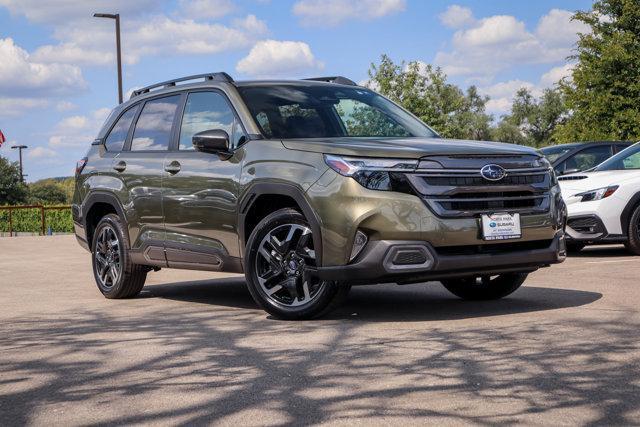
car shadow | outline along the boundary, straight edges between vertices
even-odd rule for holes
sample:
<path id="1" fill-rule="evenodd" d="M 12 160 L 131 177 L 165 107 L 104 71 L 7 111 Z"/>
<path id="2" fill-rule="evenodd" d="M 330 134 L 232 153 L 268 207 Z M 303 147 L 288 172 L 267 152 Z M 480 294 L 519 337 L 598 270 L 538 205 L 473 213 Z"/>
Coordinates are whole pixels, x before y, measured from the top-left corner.
<path id="1" fill-rule="evenodd" d="M 623 245 L 608 245 L 604 246 L 588 246 L 579 252 L 575 253 L 570 253 L 568 257 L 575 258 L 596 258 L 600 257 L 604 258 L 617 257 L 631 257 L 636 256 L 628 251 L 626 249 Z"/>
<path id="2" fill-rule="evenodd" d="M 601 293 L 571 289 L 524 286 L 509 297 L 494 301 L 463 301 L 450 294 L 437 282 L 400 286 L 390 284 L 353 287 L 347 301 L 340 307 L 321 320 L 340 319 L 347 319 L 372 322 L 385 321 L 432 321 L 476 318 L 552 310 L 587 305 L 603 297 Z M 258 309 L 246 288 L 243 278 L 239 277 L 153 285 L 146 287 L 140 297 L 168 299 L 223 307 L 232 307 L 244 309 Z"/>

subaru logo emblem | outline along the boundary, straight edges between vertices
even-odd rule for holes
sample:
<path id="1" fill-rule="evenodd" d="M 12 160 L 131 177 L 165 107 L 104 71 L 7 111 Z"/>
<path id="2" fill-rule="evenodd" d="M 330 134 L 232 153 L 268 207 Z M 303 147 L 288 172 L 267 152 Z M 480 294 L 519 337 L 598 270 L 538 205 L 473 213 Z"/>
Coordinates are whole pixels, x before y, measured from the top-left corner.
<path id="1" fill-rule="evenodd" d="M 502 179 L 506 176 L 506 172 L 504 168 L 498 165 L 494 164 L 489 164 L 481 168 L 480 172 L 483 178 L 490 181 L 498 181 Z"/>

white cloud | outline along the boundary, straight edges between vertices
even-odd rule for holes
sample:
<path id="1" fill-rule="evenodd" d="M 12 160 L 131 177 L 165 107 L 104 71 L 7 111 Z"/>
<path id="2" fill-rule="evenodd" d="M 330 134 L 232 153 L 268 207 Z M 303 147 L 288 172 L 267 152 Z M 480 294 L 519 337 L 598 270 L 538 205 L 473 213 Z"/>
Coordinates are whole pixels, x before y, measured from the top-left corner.
<path id="1" fill-rule="evenodd" d="M 109 108 L 102 108 L 92 112 L 88 115 L 76 115 L 67 117 L 61 120 L 54 128 L 49 138 L 49 146 L 53 148 L 78 147 L 87 147 L 96 137 L 100 128 L 103 124 L 110 112 Z"/>
<path id="2" fill-rule="evenodd" d="M 472 25 L 476 22 L 471 9 L 457 5 L 450 5 L 446 11 L 439 15 L 440 21 L 446 26 L 450 28 L 457 29 L 464 28 Z"/>
<path id="3" fill-rule="evenodd" d="M 4 6 L 14 15 L 20 15 L 25 17 L 30 21 L 36 23 L 59 24 L 66 24 L 70 21 L 83 18 L 96 20 L 92 16 L 94 12 L 113 13 L 110 11 L 116 11 L 123 16 L 130 17 L 157 10 L 163 3 L 155 0 L 73 0 L 0 0 L 0 6 Z"/>
<path id="4" fill-rule="evenodd" d="M 21 115 L 30 110 L 44 108 L 49 106 L 49 101 L 45 99 L 31 98 L 16 98 L 0 96 L 0 117 L 16 117 Z"/>
<path id="5" fill-rule="evenodd" d="M 122 49 L 124 62 L 130 64 L 137 63 L 143 55 L 169 55 L 180 54 L 185 55 L 212 54 L 245 48 L 266 35 L 268 31 L 266 23 L 253 15 L 249 15 L 242 19 L 235 19 L 233 27 L 215 23 L 197 22 L 191 19 L 175 19 L 159 15 L 142 20 L 131 20 L 123 24 Z M 60 26 L 55 29 L 54 38 L 61 40 L 59 44 L 42 46 L 33 54 L 42 62 L 52 61 L 86 65 L 104 65 L 113 64 L 115 60 L 115 51 L 113 29 L 106 22 L 100 25 L 90 22 L 80 22 L 73 26 Z"/>
<path id="6" fill-rule="evenodd" d="M 301 22 L 305 25 L 322 26 L 335 26 L 349 19 L 366 20 L 372 20 L 388 15 L 404 11 L 406 6 L 405 0 L 300 0 L 293 5 L 293 13 L 301 18 Z"/>
<path id="7" fill-rule="evenodd" d="M 323 68 L 323 63 L 317 60 L 314 56 L 308 44 L 303 42 L 289 41 L 264 40 L 255 44 L 247 56 L 240 60 L 236 67 L 237 71 L 248 75 L 266 77 L 284 75 L 290 76 L 313 70 L 318 70 Z"/>
<path id="8" fill-rule="evenodd" d="M 479 92 L 483 95 L 488 95 L 490 98 L 486 106 L 487 112 L 499 115 L 507 113 L 510 111 L 511 105 L 516 93 L 522 88 L 528 89 L 536 97 L 542 94 L 541 90 L 533 83 L 516 79 L 504 82 L 500 82 L 489 86 L 478 88 Z"/>
<path id="9" fill-rule="evenodd" d="M 32 60 L 28 52 L 16 45 L 11 38 L 0 39 L 0 90 L 0 95 L 4 96 L 31 97 L 42 97 L 63 95 L 77 92 L 86 87 L 80 68 L 71 65 L 54 63 L 46 64 Z"/>
<path id="10" fill-rule="evenodd" d="M 541 80 L 541 87 L 552 87 L 556 84 L 561 80 L 567 78 L 571 78 L 572 74 L 575 64 L 568 63 L 562 66 L 555 67 L 550 70 L 542 75 Z"/>
<path id="11" fill-rule="evenodd" d="M 540 19 L 535 32 L 530 32 L 524 23 L 509 15 L 497 15 L 478 20 L 470 27 L 455 31 L 452 40 L 452 49 L 448 52 L 441 51 L 436 54 L 435 63 L 443 67 L 444 71 L 450 75 L 461 75 L 482 81 L 490 81 L 498 72 L 516 65 L 553 63 L 563 61 L 571 54 L 571 50 L 578 38 L 577 32 L 585 28 L 571 21 L 571 12 L 554 9 Z"/>
<path id="12" fill-rule="evenodd" d="M 31 148 L 27 150 L 27 157 L 31 159 L 35 159 L 55 157 L 58 153 L 52 149 L 40 146 L 36 146 L 38 147 Z"/>
<path id="13" fill-rule="evenodd" d="M 587 25 L 579 21 L 570 20 L 574 13 L 566 10 L 552 9 L 549 13 L 541 18 L 536 29 L 536 37 L 543 42 L 546 46 L 551 47 L 565 48 L 574 44 L 577 39 L 576 35 L 579 33 L 586 33 L 590 30 Z"/>
<path id="14" fill-rule="evenodd" d="M 56 110 L 60 112 L 63 112 L 75 109 L 77 107 L 74 103 L 67 101 L 59 101 L 56 105 Z"/>
<path id="15" fill-rule="evenodd" d="M 566 65 L 551 68 L 548 72 L 544 73 L 537 84 L 527 81 L 516 79 L 498 83 L 488 86 L 477 88 L 482 95 L 487 95 L 491 98 L 486 106 L 488 112 L 494 114 L 501 115 L 509 112 L 511 108 L 512 102 L 517 92 L 522 88 L 528 89 L 534 97 L 538 98 L 542 96 L 544 89 L 553 88 L 561 78 L 570 78 L 575 64 L 564 64 Z"/>
<path id="16" fill-rule="evenodd" d="M 42 45 L 33 52 L 32 57 L 35 61 L 46 63 L 61 63 L 72 64 L 80 66 L 89 65 L 106 65 L 113 64 L 115 60 L 115 53 L 109 53 L 99 50 L 88 49 L 86 45 L 85 46 L 79 45 L 74 42 L 70 42 L 57 45 Z"/>
<path id="17" fill-rule="evenodd" d="M 234 11 L 236 6 L 229 0 L 180 0 L 179 4 L 183 15 L 188 18 L 196 20 L 201 20 L 205 19 L 218 18 L 222 17 Z"/>

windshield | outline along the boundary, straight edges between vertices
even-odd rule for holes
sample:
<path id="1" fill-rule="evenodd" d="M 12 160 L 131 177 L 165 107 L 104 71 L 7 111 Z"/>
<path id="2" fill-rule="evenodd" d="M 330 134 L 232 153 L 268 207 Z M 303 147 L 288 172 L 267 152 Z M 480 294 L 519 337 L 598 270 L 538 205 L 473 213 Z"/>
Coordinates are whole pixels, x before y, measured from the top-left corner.
<path id="1" fill-rule="evenodd" d="M 636 143 L 613 156 L 596 167 L 593 171 L 629 170 L 640 169 L 640 143 Z"/>
<path id="2" fill-rule="evenodd" d="M 546 157 L 548 161 L 552 163 L 559 158 L 570 151 L 574 146 L 551 146 L 547 147 L 540 149 L 540 150 L 545 157 Z"/>
<path id="3" fill-rule="evenodd" d="M 372 91 L 363 88 L 326 85 L 275 85 L 238 87 L 239 91 L 264 136 L 268 138 L 288 139 L 346 137 L 384 137 L 391 138 L 424 137 L 434 138 L 438 135 L 423 123 L 393 103 Z"/>

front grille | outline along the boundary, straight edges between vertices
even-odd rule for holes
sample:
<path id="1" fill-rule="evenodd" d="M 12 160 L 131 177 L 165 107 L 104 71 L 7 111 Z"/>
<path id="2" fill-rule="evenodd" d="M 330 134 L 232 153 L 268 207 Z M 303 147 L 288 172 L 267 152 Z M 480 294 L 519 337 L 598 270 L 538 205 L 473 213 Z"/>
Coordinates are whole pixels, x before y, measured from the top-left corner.
<path id="1" fill-rule="evenodd" d="M 464 177 L 450 176 L 425 176 L 423 178 L 427 185 L 434 186 L 494 186 L 517 185 L 527 185 L 541 183 L 545 180 L 545 174 L 540 174 L 538 175 L 521 175 L 507 176 L 499 181 L 489 181 L 479 176 L 468 176 Z"/>
<path id="2" fill-rule="evenodd" d="M 544 195 L 538 195 L 528 192 L 497 192 L 495 193 L 463 193 L 451 198 L 434 200 L 434 202 L 439 204 L 443 209 L 451 211 L 479 211 L 514 210 L 539 207 L 544 199 Z"/>
<path id="3" fill-rule="evenodd" d="M 415 191 L 435 214 L 441 217 L 476 217 L 480 214 L 489 214 L 501 212 L 518 213 L 548 213 L 551 203 L 550 190 L 553 184 L 551 169 L 540 167 L 535 158 L 527 157 L 519 158 L 511 156 L 503 161 L 499 158 L 459 157 L 447 156 L 446 161 L 447 168 L 437 169 L 418 169 L 415 173 L 407 174 L 407 178 Z M 496 181 L 485 179 L 480 172 L 482 166 L 493 163 L 503 166 L 506 173 L 505 177 Z"/>

